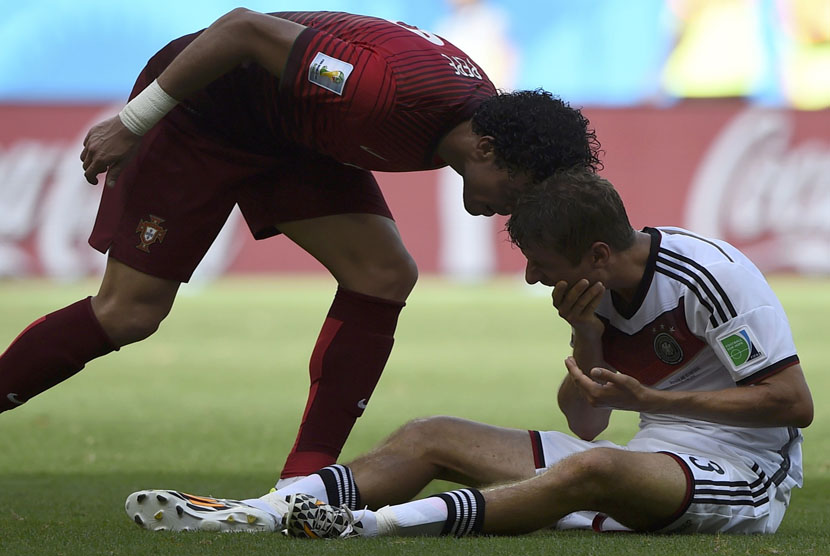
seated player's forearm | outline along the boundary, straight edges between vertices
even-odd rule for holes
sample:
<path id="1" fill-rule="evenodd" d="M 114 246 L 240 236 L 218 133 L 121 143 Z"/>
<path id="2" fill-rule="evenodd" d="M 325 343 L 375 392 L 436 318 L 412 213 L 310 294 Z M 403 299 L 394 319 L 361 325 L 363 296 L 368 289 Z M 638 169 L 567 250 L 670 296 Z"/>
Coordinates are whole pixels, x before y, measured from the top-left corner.
<path id="1" fill-rule="evenodd" d="M 568 421 L 570 430 L 581 438 L 590 440 L 594 438 L 607 428 L 610 416 L 611 410 L 602 408 L 596 408 L 590 405 L 570 378 L 566 377 L 560 388 L 558 398 L 559 406 Z M 574 330 L 573 343 L 573 356 L 580 368 L 586 372 L 595 367 L 609 368 L 602 355 L 601 336 L 586 334 Z"/>
<path id="2" fill-rule="evenodd" d="M 725 424 L 749 427 L 779 427 L 788 426 L 805 427 L 809 425 L 812 419 L 812 402 L 801 395 L 769 384 L 760 384 L 753 386 L 746 386 L 730 389 L 706 392 L 673 392 L 655 391 L 654 399 L 644 411 L 655 413 L 671 414 Z"/>
<path id="3" fill-rule="evenodd" d="M 587 375 L 593 367 L 613 368 L 604 360 L 601 339 L 601 335 L 580 333 L 574 330 L 573 339 L 573 356 L 579 366 Z"/>
<path id="4" fill-rule="evenodd" d="M 560 408 L 567 420 L 571 431 L 584 440 L 592 440 L 607 428 L 611 413 L 610 409 L 592 407 L 581 394 L 578 388 L 573 382 L 570 376 L 566 376 L 560 387 L 557 400 Z"/>

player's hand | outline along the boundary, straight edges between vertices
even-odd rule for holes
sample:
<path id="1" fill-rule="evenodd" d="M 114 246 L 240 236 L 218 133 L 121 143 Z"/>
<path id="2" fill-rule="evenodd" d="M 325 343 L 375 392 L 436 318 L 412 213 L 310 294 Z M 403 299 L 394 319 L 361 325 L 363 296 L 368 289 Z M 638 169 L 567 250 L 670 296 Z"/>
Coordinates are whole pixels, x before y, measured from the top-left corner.
<path id="1" fill-rule="evenodd" d="M 655 390 L 644 386 L 636 379 L 627 375 L 599 367 L 595 367 L 587 374 L 580 369 L 573 357 L 567 357 L 565 362 L 569 375 L 589 405 L 596 408 L 620 409 L 634 411 L 648 411 L 651 405 L 655 400 Z"/>
<path id="2" fill-rule="evenodd" d="M 570 286 L 566 281 L 561 281 L 556 284 L 552 293 L 553 304 L 560 316 L 572 326 L 576 333 L 587 334 L 594 336 L 601 336 L 604 331 L 604 325 L 595 314 L 597 308 L 605 292 L 605 287 L 601 282 L 589 283 L 587 279 L 582 279 Z"/>
<path id="3" fill-rule="evenodd" d="M 112 188 L 124 166 L 134 154 L 142 137 L 133 133 L 123 125 L 119 117 L 115 116 L 100 123 L 91 128 L 86 137 L 83 144 L 84 147 L 80 156 L 83 163 L 84 175 L 87 181 L 93 185 L 98 183 L 98 175 L 108 170 L 105 184 Z"/>

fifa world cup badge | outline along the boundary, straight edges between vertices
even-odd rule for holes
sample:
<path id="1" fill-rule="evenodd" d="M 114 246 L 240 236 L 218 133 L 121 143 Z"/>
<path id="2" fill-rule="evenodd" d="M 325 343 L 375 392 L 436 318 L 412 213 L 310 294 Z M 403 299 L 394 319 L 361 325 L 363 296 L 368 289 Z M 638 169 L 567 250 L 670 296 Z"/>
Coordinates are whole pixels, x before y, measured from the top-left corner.
<path id="1" fill-rule="evenodd" d="M 149 246 L 156 242 L 162 242 L 165 236 L 167 231 L 161 224 L 165 220 L 150 214 L 150 220 L 141 220 L 136 230 L 139 235 L 140 243 L 135 247 L 149 254 Z"/>
<path id="2" fill-rule="evenodd" d="M 320 52 L 318 52 L 311 64 L 309 68 L 308 77 L 309 81 L 326 89 L 338 95 L 342 95 L 343 90 L 347 80 L 353 69 L 353 65 Z"/>

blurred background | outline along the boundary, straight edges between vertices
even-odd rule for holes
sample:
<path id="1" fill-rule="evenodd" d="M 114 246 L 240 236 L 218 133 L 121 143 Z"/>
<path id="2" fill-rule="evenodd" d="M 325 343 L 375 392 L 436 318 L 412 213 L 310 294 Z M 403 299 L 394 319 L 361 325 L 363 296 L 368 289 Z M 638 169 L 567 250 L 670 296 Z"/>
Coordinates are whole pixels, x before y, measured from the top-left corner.
<path id="1" fill-rule="evenodd" d="M 767 272 L 830 274 L 830 0 L 377 0 L 255 1 L 244 4 L 254 10 L 342 10 L 402 21 L 436 33 L 461 47 L 504 89 L 544 88 L 585 111 L 603 146 L 604 175 L 620 189 L 635 226 L 675 225 L 728 240 L 744 250 Z M 222 0 L 177 1 L 31 0 L 25 3 L 2 2 L 0 10 L 0 277 L 43 276 L 66 281 L 100 274 L 105 258 L 86 245 L 101 191 L 84 183 L 78 154 L 88 127 L 120 110 L 144 61 L 171 39 L 206 26 L 238 4 Z M 409 248 L 424 273 L 434 273 L 462 281 L 478 281 L 522 270 L 522 259 L 507 243 L 502 219 L 467 216 L 462 209 L 460 179 L 451 171 L 377 175 Z M 255 243 L 235 213 L 194 278 L 200 282 L 225 274 L 323 271 L 317 264 L 283 238 Z"/>

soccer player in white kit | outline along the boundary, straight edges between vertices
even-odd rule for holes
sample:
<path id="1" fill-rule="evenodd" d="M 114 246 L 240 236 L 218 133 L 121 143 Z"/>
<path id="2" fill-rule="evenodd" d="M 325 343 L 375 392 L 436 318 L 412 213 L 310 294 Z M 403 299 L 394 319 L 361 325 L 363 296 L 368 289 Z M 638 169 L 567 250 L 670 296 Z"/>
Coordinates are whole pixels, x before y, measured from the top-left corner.
<path id="1" fill-rule="evenodd" d="M 561 432 L 507 429 L 444 416 L 411 421 L 374 450 L 347 465 L 331 465 L 277 492 L 244 501 L 202 498 L 173 491 L 140 491 L 127 498 L 129 517 L 148 529 L 275 530 L 312 538 L 391 535 L 521 534 L 544 528 L 719 533 L 774 533 L 780 524 L 795 486 L 802 486 L 801 428 L 813 421 L 813 402 L 799 363 L 785 312 L 758 268 L 732 245 L 678 228 L 632 229 L 620 197 L 609 182 L 588 171 L 562 171 L 522 195 L 507 225 L 511 239 L 527 258 L 526 281 L 553 286 L 553 305 L 572 328 L 573 355 L 565 360 L 566 374 L 558 394 L 559 405 L 576 437 Z M 607 426 L 613 409 L 640 412 L 640 429 L 626 446 L 595 439 Z M 407 503 L 432 479 L 451 480 L 470 487 Z"/>

